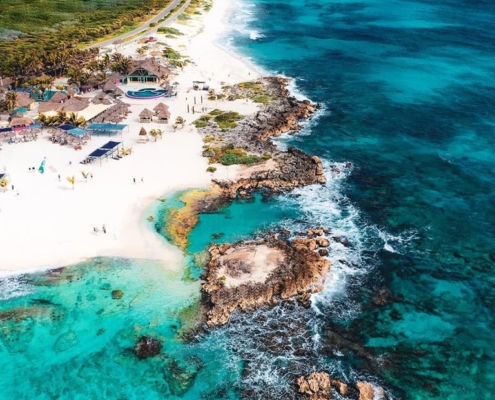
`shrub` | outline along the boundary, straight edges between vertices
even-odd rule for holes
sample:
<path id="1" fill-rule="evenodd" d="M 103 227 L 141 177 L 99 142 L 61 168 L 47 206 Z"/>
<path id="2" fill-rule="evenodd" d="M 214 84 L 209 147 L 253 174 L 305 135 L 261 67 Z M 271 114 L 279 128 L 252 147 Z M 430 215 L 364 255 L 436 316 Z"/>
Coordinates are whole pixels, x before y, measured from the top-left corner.
<path id="1" fill-rule="evenodd" d="M 184 35 L 182 32 L 175 28 L 169 27 L 162 27 L 158 29 L 158 32 L 166 34 L 168 34 L 176 36 L 182 36 Z"/>
<path id="2" fill-rule="evenodd" d="M 215 141 L 215 137 L 208 135 L 204 137 L 203 140 L 206 144 L 207 143 Z"/>
<path id="3" fill-rule="evenodd" d="M 242 115 L 236 112 L 225 112 L 215 116 L 214 121 L 218 124 L 219 128 L 224 129 L 231 129 L 236 127 L 238 125 L 234 122 L 240 120 L 244 117 Z"/>
<path id="4" fill-rule="evenodd" d="M 226 276 L 224 275 L 221 276 L 216 279 L 223 281 L 224 281 L 226 280 Z"/>
<path id="5" fill-rule="evenodd" d="M 206 169 L 206 172 L 214 173 L 217 169 L 216 167 L 210 166 Z"/>

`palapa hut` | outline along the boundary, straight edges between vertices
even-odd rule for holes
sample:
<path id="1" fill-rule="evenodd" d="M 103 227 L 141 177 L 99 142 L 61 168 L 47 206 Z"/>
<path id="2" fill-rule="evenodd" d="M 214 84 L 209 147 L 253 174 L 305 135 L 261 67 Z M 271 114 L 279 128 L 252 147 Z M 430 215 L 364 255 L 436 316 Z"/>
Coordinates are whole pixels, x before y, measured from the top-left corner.
<path id="1" fill-rule="evenodd" d="M 106 93 L 112 93 L 117 89 L 118 89 L 115 83 L 108 81 L 104 84 L 103 89 L 103 91 Z"/>
<path id="2" fill-rule="evenodd" d="M 143 123 L 148 123 L 152 122 L 153 112 L 146 108 L 139 114 L 140 122 Z"/>
<path id="3" fill-rule="evenodd" d="M 123 97 L 124 95 L 124 91 L 117 87 L 114 91 L 113 94 L 115 98 Z"/>
<path id="4" fill-rule="evenodd" d="M 159 111 L 164 110 L 168 111 L 169 107 L 162 102 L 160 102 L 155 106 L 153 110 L 155 113 L 155 115 L 158 115 Z"/>
<path id="5" fill-rule="evenodd" d="M 107 82 L 111 82 L 115 84 L 120 83 L 124 76 L 119 73 L 115 72 L 111 74 L 107 77 Z"/>
<path id="6" fill-rule="evenodd" d="M 30 118 L 24 117 L 15 117 L 11 119 L 10 126 L 13 128 L 26 128 L 30 125 L 34 123 Z"/>
<path id="7" fill-rule="evenodd" d="M 89 99 L 85 98 L 72 98 L 67 101 L 64 104 L 60 109 L 67 112 L 78 112 L 88 107 L 89 103 Z"/>
<path id="8" fill-rule="evenodd" d="M 161 123 L 168 123 L 170 116 L 171 115 L 169 111 L 164 109 L 161 109 L 158 113 L 157 115 L 158 121 L 156 122 Z"/>
<path id="9" fill-rule="evenodd" d="M 139 132 L 139 140 L 142 141 L 148 141 L 149 139 L 147 132 L 144 127 L 142 127 Z"/>
<path id="10" fill-rule="evenodd" d="M 58 91 L 51 97 L 50 101 L 56 103 L 63 103 L 66 99 L 67 101 L 67 95 L 64 93 L 60 91 Z"/>
<path id="11" fill-rule="evenodd" d="M 29 93 L 19 92 L 17 92 L 17 106 L 21 108 L 26 108 L 24 109 L 32 110 L 34 107 L 36 103 L 35 99 L 31 97 Z"/>

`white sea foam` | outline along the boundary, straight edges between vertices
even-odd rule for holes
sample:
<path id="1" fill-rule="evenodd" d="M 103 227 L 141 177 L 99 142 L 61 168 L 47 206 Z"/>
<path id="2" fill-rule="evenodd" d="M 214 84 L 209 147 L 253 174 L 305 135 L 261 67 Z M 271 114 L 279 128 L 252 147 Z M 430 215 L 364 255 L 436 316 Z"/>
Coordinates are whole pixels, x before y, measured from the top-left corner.
<path id="1" fill-rule="evenodd" d="M 34 290 L 34 286 L 30 284 L 25 282 L 21 276 L 10 276 L 8 277 L 0 278 L 0 301 L 3 301 L 31 294 Z"/>

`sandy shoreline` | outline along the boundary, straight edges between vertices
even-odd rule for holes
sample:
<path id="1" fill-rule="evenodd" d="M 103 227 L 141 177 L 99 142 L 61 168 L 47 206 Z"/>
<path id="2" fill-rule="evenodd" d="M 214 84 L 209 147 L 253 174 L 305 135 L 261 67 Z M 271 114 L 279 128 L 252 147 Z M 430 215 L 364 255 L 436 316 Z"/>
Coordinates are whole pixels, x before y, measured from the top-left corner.
<path id="1" fill-rule="evenodd" d="M 93 137 L 81 151 L 76 151 L 70 146 L 59 146 L 50 142 L 45 132 L 38 141 L 10 145 L 4 143 L 0 152 L 0 173 L 5 169 L 10 178 L 9 190 L 0 194 L 0 275 L 12 274 L 67 265 L 98 256 L 120 257 L 162 260 L 168 268 L 177 269 L 182 266 L 183 254 L 155 233 L 146 218 L 159 199 L 179 190 L 208 186 L 212 177 L 206 172 L 207 160 L 201 156 L 203 142 L 196 130 L 190 123 L 200 115 L 187 114 L 187 104 L 191 107 L 203 96 L 204 106 L 211 109 L 235 110 L 247 116 L 259 107 L 251 102 L 206 101 L 206 92 L 193 92 L 192 80 L 205 80 L 211 88 L 219 89 L 222 85 L 254 79 L 261 74 L 247 61 L 216 45 L 216 41 L 225 31 L 228 16 L 233 6 L 217 0 L 209 13 L 185 23 L 177 22 L 172 25 L 186 34 L 176 39 L 159 38 L 194 61 L 171 79 L 180 83 L 177 98 L 161 100 L 170 106 L 173 121 L 179 114 L 188 121 L 184 129 L 173 132 L 171 125 L 143 124 L 138 123 L 138 115 L 145 107 L 151 109 L 160 101 L 123 99 L 130 104 L 132 112 L 124 123 L 129 125 L 121 137 Z M 85 165 L 78 164 L 85 156 L 109 140 L 122 140 L 125 148 L 133 147 L 132 154 L 119 160 L 111 160 Z M 147 130 L 158 128 L 164 130 L 163 138 L 155 142 L 153 138 L 147 143 L 138 143 L 138 132 L 142 125 Z M 140 45 L 136 43 L 128 46 L 122 52 L 126 55 L 138 56 L 135 51 Z M 37 168 L 46 157 L 46 174 L 28 171 L 33 167 Z M 226 169 L 220 167 L 215 174 L 215 178 L 226 177 Z M 73 189 L 65 179 L 69 176 L 75 176 L 77 181 Z M 90 172 L 94 176 L 86 182 L 80 171 Z M 99 232 L 94 234 L 93 227 L 98 227 Z M 108 233 L 101 232 L 104 224 Z M 123 90 L 133 89 L 128 84 Z"/>

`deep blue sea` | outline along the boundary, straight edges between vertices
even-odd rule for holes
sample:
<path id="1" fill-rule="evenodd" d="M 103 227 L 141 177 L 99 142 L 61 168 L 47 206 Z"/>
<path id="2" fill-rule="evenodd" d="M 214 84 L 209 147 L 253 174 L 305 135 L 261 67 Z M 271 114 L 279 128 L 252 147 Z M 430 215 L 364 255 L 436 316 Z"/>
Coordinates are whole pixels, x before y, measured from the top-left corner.
<path id="1" fill-rule="evenodd" d="M 96 259 L 50 274 L 43 273 L 0 280 L 0 399 L 275 399 L 293 400 L 294 382 L 299 375 L 322 369 L 351 384 L 364 379 L 384 386 L 388 399 L 438 399 L 473 400 L 492 399 L 495 382 L 495 189 L 495 4 L 488 1 L 447 0 L 427 1 L 235 0 L 231 30 L 221 43 L 237 51 L 269 73 L 293 77 L 293 93 L 323 104 L 323 109 L 296 135 L 278 139 L 280 147 L 295 146 L 323 158 L 329 184 L 302 188 L 286 195 L 236 202 L 217 213 L 203 215 L 191 235 L 187 264 L 181 273 L 166 272 L 161 264 L 142 260 Z M 207 243 L 243 239 L 263 230 L 284 227 L 298 232 L 319 225 L 332 230 L 331 269 L 324 291 L 313 297 L 313 308 L 304 309 L 290 302 L 251 314 L 236 314 L 229 325 L 187 344 L 181 334 L 197 316 L 200 264 Z M 161 356 L 137 361 L 132 348 L 143 334 L 165 342 Z M 166 209 L 181 205 L 174 196 L 163 204 L 154 227 L 160 234 Z M 112 299 L 111 291 L 123 290 L 123 299 Z M 338 175 L 330 170 L 332 163 L 340 168 Z"/>

